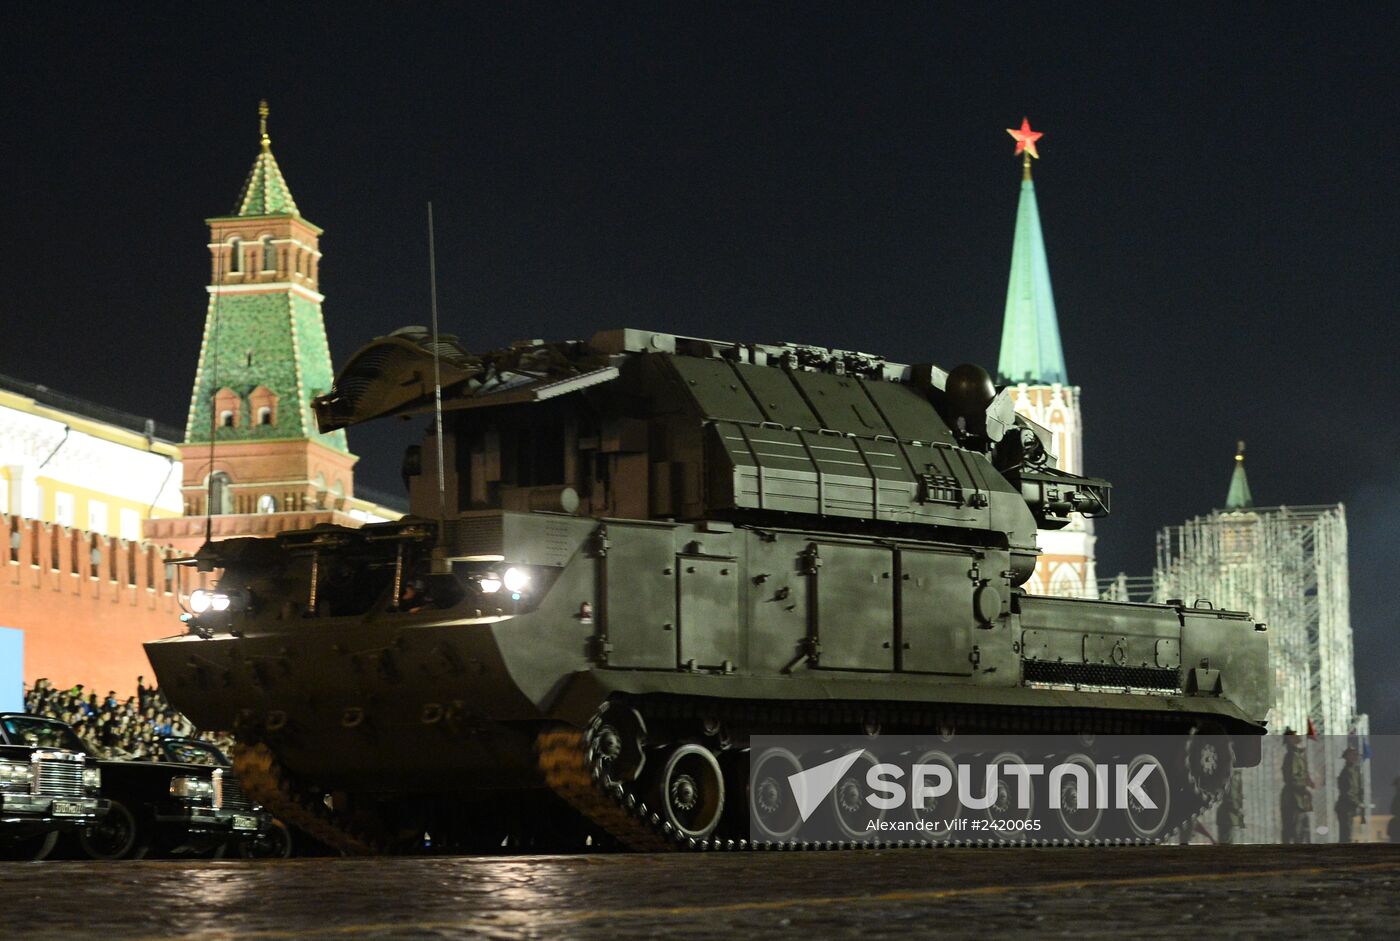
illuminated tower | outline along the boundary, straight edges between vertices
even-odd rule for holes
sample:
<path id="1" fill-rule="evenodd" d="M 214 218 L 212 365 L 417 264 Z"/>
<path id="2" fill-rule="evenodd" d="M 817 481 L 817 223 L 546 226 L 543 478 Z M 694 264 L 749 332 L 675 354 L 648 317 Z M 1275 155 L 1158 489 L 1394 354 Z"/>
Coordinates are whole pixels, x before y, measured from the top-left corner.
<path id="1" fill-rule="evenodd" d="M 1263 762 L 1243 774 L 1247 842 L 1279 842 L 1282 836 L 1280 812 L 1282 742 L 1279 735 L 1286 727 L 1316 732 L 1322 738 L 1308 746 L 1315 788 L 1313 795 L 1315 842 L 1331 842 L 1336 833 L 1334 786 L 1343 763 L 1342 749 L 1353 736 L 1359 741 L 1369 734 L 1369 718 L 1357 710 L 1352 624 L 1350 619 L 1348 541 L 1344 505 L 1258 507 L 1254 502 L 1245 469 L 1244 443 L 1240 441 L 1224 507 L 1158 532 L 1153 600 L 1180 599 L 1191 605 L 1201 598 L 1217 607 L 1249 612 L 1255 621 L 1268 625 L 1272 700 Z M 1370 796 L 1371 762 L 1362 762 L 1365 791 Z"/>
<path id="2" fill-rule="evenodd" d="M 1075 474 L 1083 474 L 1080 389 L 1068 382 L 1030 162 L 1038 156 L 1036 142 L 1043 134 L 1033 131 L 1025 118 L 1020 129 L 1007 129 L 1016 141 L 1016 154 L 1023 157 L 1023 172 L 1008 285 L 998 370 L 998 385 L 1011 386 L 1016 411 L 1051 430 L 1059 468 Z M 1032 593 L 1071 597 L 1097 597 L 1092 523 L 1076 513 L 1066 528 L 1038 533 L 1041 553 L 1035 573 L 1025 587 Z"/>
<path id="3" fill-rule="evenodd" d="M 320 229 L 301 215 L 271 149 L 265 101 L 260 106 L 260 149 L 231 213 L 206 220 L 210 228 L 211 279 L 204 331 L 183 443 L 185 520 L 148 525 L 146 536 L 193 549 L 204 540 L 206 512 L 212 538 L 240 535 L 266 535 L 325 522 L 364 522 L 353 497 L 353 455 L 349 452 L 344 432 L 318 433 L 310 401 L 332 387 L 333 371 L 319 292 Z"/>

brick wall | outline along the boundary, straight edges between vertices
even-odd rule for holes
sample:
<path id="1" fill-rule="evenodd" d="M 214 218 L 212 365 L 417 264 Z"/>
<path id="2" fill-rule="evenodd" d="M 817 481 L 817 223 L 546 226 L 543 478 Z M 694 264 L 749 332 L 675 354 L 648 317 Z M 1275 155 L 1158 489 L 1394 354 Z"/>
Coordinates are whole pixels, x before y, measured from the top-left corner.
<path id="1" fill-rule="evenodd" d="M 135 677 L 143 674 L 150 683 L 154 678 L 141 645 L 144 641 L 183 632 L 180 600 L 205 579 L 191 566 L 168 565 L 178 554 L 174 549 L 145 542 L 128 541 L 14 516 L 0 515 L 0 625 L 24 630 L 25 681 L 31 685 L 37 677 L 47 677 L 60 687 L 81 683 L 101 696 L 114 689 L 122 698 L 135 692 Z"/>

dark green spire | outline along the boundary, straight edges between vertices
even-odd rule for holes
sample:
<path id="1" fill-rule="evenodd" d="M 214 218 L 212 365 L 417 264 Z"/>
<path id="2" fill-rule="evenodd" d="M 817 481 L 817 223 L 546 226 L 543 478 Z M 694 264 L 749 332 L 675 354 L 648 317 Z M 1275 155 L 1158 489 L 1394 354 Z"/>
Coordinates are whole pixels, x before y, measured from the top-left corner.
<path id="1" fill-rule="evenodd" d="M 1225 509 L 1230 510 L 1241 510 L 1253 507 L 1252 496 L 1248 482 L 1244 464 L 1244 442 L 1240 440 L 1235 458 L 1235 465 L 1229 488 Z"/>

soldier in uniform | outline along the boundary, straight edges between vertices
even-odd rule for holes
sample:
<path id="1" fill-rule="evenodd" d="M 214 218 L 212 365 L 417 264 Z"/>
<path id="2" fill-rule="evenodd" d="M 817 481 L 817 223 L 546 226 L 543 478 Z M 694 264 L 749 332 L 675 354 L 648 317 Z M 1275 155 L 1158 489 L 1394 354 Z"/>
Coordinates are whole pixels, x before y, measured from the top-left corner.
<path id="1" fill-rule="evenodd" d="M 1353 842 L 1354 835 L 1353 826 L 1355 817 L 1360 814 L 1364 817 L 1364 792 L 1360 766 L 1360 756 L 1357 748 L 1349 747 L 1343 752 L 1344 766 L 1337 778 L 1338 797 L 1335 806 L 1338 820 L 1339 842 L 1344 843 Z"/>
<path id="2" fill-rule="evenodd" d="M 1217 842 L 1221 844 L 1229 844 L 1236 841 L 1236 831 L 1245 827 L 1242 775 L 1238 770 L 1233 772 L 1216 811 L 1217 835 Z"/>
<path id="3" fill-rule="evenodd" d="M 1307 755 L 1299 733 L 1287 726 L 1283 735 L 1286 746 L 1282 767 L 1282 785 L 1280 802 L 1284 843 L 1311 843 L 1312 782 L 1308 769 Z"/>

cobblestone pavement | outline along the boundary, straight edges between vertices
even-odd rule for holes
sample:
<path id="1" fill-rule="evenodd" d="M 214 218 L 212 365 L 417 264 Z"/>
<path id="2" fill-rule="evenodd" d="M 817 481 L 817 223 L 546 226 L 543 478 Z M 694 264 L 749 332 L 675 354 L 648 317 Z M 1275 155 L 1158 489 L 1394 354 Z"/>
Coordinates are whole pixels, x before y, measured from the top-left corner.
<path id="1" fill-rule="evenodd" d="M 602 855 L 569 857 L 312 859 L 279 861 L 0 864 L 0 937 L 32 939 L 185 939 L 245 941 L 289 939 L 606 938 L 800 938 L 807 941 L 973 935 L 986 937 L 1029 928 L 1037 935 L 1095 938 L 1236 936 L 1253 937 L 1394 937 L 1400 910 L 1400 846 L 1357 845 L 1304 847 L 1147 847 L 963 849 L 697 855 Z"/>

